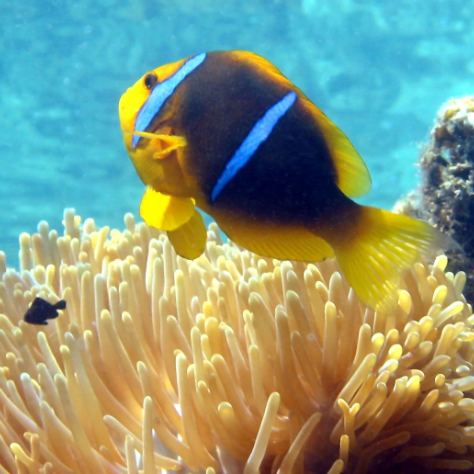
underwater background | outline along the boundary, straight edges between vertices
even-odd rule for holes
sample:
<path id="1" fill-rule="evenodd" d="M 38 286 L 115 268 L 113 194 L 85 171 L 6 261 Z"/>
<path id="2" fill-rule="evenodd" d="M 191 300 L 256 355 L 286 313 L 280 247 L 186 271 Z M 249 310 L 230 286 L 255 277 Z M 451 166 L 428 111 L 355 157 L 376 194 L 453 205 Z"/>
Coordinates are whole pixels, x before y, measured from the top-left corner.
<path id="1" fill-rule="evenodd" d="M 268 58 L 346 133 L 365 160 L 372 175 L 373 189 L 361 202 L 390 209 L 398 198 L 414 188 L 418 181 L 416 164 L 420 148 L 427 140 L 437 110 L 449 98 L 473 93 L 474 57 L 474 2 L 470 0 L 389 0 L 382 2 L 375 0 L 105 0 L 101 1 L 35 0 L 21 2 L 0 0 L 0 127 L 2 139 L 0 150 L 0 249 L 6 252 L 9 264 L 17 267 L 18 236 L 22 231 L 33 233 L 39 220 L 47 220 L 53 228 L 59 228 L 64 207 L 73 207 L 82 218 L 93 217 L 99 225 L 123 228 L 123 214 L 129 211 L 137 215 L 144 188 L 139 180 L 124 148 L 118 121 L 118 101 L 123 92 L 148 70 L 204 51 L 234 49 L 250 50 Z"/>

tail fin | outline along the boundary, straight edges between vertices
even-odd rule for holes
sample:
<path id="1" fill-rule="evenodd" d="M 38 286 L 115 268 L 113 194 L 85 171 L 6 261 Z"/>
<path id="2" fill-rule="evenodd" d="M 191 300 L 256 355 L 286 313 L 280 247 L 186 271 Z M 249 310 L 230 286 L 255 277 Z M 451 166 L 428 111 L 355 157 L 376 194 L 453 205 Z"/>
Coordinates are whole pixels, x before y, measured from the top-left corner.
<path id="1" fill-rule="evenodd" d="M 66 301 L 64 300 L 60 300 L 54 304 L 53 303 L 53 307 L 56 309 L 63 310 L 66 308 Z"/>
<path id="2" fill-rule="evenodd" d="M 452 245 L 451 239 L 424 222 L 402 215 L 376 208 L 364 206 L 360 209 L 361 213 L 356 228 L 350 238 L 336 237 L 334 242 L 330 242 L 341 266 L 349 282 L 362 301 L 375 309 L 382 311 L 389 310 L 396 302 L 397 292 L 402 270 L 412 266 L 419 259 L 432 253 L 437 249 Z"/>

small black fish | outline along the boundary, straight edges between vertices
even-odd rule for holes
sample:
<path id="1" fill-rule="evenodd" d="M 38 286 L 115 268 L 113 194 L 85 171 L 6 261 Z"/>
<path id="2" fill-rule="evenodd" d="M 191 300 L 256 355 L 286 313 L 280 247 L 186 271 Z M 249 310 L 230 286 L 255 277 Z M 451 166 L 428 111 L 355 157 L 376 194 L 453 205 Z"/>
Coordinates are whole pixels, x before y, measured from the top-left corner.
<path id="1" fill-rule="evenodd" d="M 41 298 L 37 297 L 33 302 L 29 308 L 24 316 L 24 319 L 27 323 L 39 325 L 48 325 L 47 319 L 55 319 L 59 314 L 57 310 L 62 310 L 66 308 L 66 300 L 59 300 L 57 303 L 53 304 Z"/>

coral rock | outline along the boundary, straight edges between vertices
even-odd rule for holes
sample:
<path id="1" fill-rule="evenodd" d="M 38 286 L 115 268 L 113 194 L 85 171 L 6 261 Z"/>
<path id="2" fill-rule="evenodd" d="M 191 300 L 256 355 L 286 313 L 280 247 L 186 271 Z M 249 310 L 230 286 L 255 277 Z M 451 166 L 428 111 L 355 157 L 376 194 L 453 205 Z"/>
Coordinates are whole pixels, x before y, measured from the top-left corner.
<path id="1" fill-rule="evenodd" d="M 474 95 L 463 98 L 450 100 L 440 110 L 428 145 L 421 155 L 420 164 L 423 174 L 423 181 L 418 190 L 411 193 L 407 198 L 396 205 L 396 211 L 428 221 L 444 233 L 452 237 L 461 246 L 447 252 L 450 259 L 450 270 L 456 272 L 463 268 L 474 268 Z M 474 272 L 469 272 L 465 292 L 467 300 L 474 301 Z"/>

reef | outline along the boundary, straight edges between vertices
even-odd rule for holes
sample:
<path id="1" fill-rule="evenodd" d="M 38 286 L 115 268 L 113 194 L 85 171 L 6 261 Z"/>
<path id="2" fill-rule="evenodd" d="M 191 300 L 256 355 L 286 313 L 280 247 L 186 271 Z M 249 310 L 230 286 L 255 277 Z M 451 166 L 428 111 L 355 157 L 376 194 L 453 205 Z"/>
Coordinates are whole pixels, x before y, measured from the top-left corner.
<path id="1" fill-rule="evenodd" d="M 449 270 L 456 272 L 462 269 L 474 269 L 474 95 L 462 98 L 449 100 L 440 110 L 431 133 L 430 141 L 421 154 L 419 165 L 422 171 L 422 181 L 419 187 L 394 207 L 396 211 L 428 221 L 442 232 L 453 238 L 455 242 L 447 252 L 449 259 Z M 469 301 L 474 301 L 474 272 L 470 271 L 467 275 L 465 294 Z"/>
<path id="2" fill-rule="evenodd" d="M 98 228 L 91 218 L 82 223 L 71 210 L 65 214 L 63 237 L 41 221 L 37 234 L 20 236 L 20 271 L 7 268 L 5 255 L 0 253 L 0 473 L 143 473 L 180 472 L 245 474 L 362 473 L 414 473 L 473 468 L 474 422 L 474 333 L 472 309 L 463 296 L 466 274 L 445 272 L 447 257 L 439 256 L 433 264 L 419 262 L 403 276 L 396 306 L 390 314 L 380 314 L 362 305 L 331 258 L 316 265 L 265 259 L 220 240 L 217 225 L 210 225 L 206 253 L 193 262 L 177 257 L 166 235 L 135 222 L 132 215 L 125 215 L 125 231 Z M 66 309 L 46 326 L 35 326 L 22 320 L 30 304 L 38 296 L 54 303 L 66 299 Z"/>

